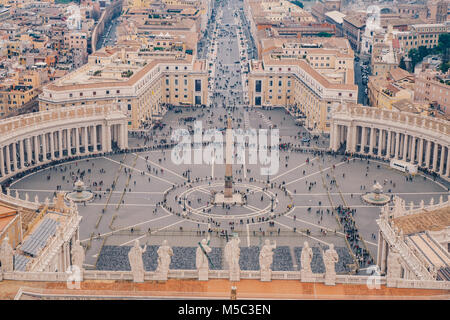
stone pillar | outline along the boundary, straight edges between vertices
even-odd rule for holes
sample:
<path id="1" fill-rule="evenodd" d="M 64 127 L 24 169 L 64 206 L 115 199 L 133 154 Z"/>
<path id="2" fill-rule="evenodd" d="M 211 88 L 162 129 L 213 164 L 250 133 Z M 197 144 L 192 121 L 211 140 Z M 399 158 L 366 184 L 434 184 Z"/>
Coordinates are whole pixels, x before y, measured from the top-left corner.
<path id="1" fill-rule="evenodd" d="M 101 129 L 101 134 L 102 148 L 102 152 L 106 152 L 107 151 L 106 142 L 106 125 L 104 124 L 102 124 Z"/>
<path id="2" fill-rule="evenodd" d="M 112 129 L 113 127 L 109 125 L 107 125 L 106 128 L 106 146 L 107 152 L 111 152 L 112 150 L 112 141 L 111 143 L 112 135 Z"/>
<path id="3" fill-rule="evenodd" d="M 5 172 L 4 159 L 3 146 L 0 146 L 0 174 L 2 177 L 5 176 Z"/>
<path id="4" fill-rule="evenodd" d="M 408 141 L 408 136 L 405 132 L 405 134 L 403 134 L 403 151 L 402 160 L 406 162 L 407 160 Z"/>
<path id="5" fill-rule="evenodd" d="M 362 133 L 361 140 L 361 148 L 360 152 L 363 153 L 365 153 L 365 148 L 367 136 L 366 133 L 366 129 L 365 127 L 361 127 L 361 135 Z"/>
<path id="6" fill-rule="evenodd" d="M 10 155 L 9 144 L 8 144 L 5 149 L 6 153 L 5 156 L 6 154 L 6 165 L 8 174 L 12 173 L 11 172 L 11 159 Z"/>
<path id="7" fill-rule="evenodd" d="M 80 155 L 80 129 L 82 128 L 75 128 L 75 140 L 76 154 L 77 156 Z"/>
<path id="8" fill-rule="evenodd" d="M 92 137 L 91 135 L 92 139 L 93 147 L 93 152 L 97 152 L 98 150 L 97 145 L 98 147 L 97 140 L 97 127 L 95 124 L 92 128 Z"/>
<path id="9" fill-rule="evenodd" d="M 450 176 L 450 148 L 448 145 L 447 150 L 447 164 L 445 176 L 448 177 Z"/>
<path id="10" fill-rule="evenodd" d="M 337 146 L 337 129 L 338 125 L 337 124 L 333 124 L 333 126 L 331 128 L 330 140 L 331 146 L 331 150 L 336 151 L 337 149 L 336 144 Z"/>
<path id="11" fill-rule="evenodd" d="M 431 143 L 428 139 L 426 142 L 426 149 L 425 164 L 426 168 L 430 168 L 431 151 Z"/>
<path id="12" fill-rule="evenodd" d="M 128 148 L 128 128 L 126 123 L 124 123 L 123 125 L 122 123 L 123 137 L 123 148 Z"/>
<path id="13" fill-rule="evenodd" d="M 23 170 L 25 166 L 25 162 L 24 155 L 25 153 L 24 148 L 24 144 L 25 140 L 19 140 L 19 146 L 20 162 L 20 166 L 22 170 Z"/>
<path id="14" fill-rule="evenodd" d="M 42 136 L 42 140 L 43 144 L 42 143 L 43 151 L 43 161 L 45 162 L 47 159 L 47 147 L 46 134 L 45 132 Z"/>
<path id="15" fill-rule="evenodd" d="M 346 144 L 346 151 L 351 153 L 353 148 L 352 130 L 352 128 L 351 126 L 347 126 Z"/>
<path id="16" fill-rule="evenodd" d="M 89 151 L 88 146 L 88 127 L 86 126 L 85 128 L 84 126 L 82 130 L 81 128 L 79 129 L 84 131 L 84 144 L 85 148 L 84 152 L 86 155 Z"/>
<path id="17" fill-rule="evenodd" d="M 69 128 L 68 128 L 66 132 L 67 133 L 66 137 L 67 141 L 67 146 L 68 156 L 71 156 L 72 155 L 71 146 L 71 130 L 73 129 Z"/>
<path id="18" fill-rule="evenodd" d="M 373 151 L 375 143 L 375 128 L 371 127 L 373 128 L 370 128 L 370 132 L 369 145 L 369 154 L 372 155 L 373 155 Z"/>
<path id="19" fill-rule="evenodd" d="M 415 163 L 416 153 L 416 138 L 415 136 L 411 136 L 412 141 L 411 142 L 411 150 L 410 161 L 413 165 Z"/>
<path id="20" fill-rule="evenodd" d="M 58 142 L 59 154 L 59 158 L 62 159 L 63 157 L 63 130 L 59 130 L 58 133 Z"/>
<path id="21" fill-rule="evenodd" d="M 398 159 L 399 157 L 399 142 L 400 144 L 399 132 L 395 132 L 396 137 L 395 138 L 394 155 L 394 159 Z"/>
<path id="22" fill-rule="evenodd" d="M 423 138 L 419 138 L 419 151 L 417 159 L 418 157 L 418 165 L 421 166 L 423 162 L 423 156 L 424 144 L 424 140 Z"/>
<path id="23" fill-rule="evenodd" d="M 27 138 L 26 141 L 27 162 L 31 165 L 32 154 L 31 147 L 31 138 Z"/>
<path id="24" fill-rule="evenodd" d="M 387 143 L 386 152 L 386 156 L 384 156 L 388 159 L 390 159 L 391 155 L 391 141 L 392 139 L 391 132 L 389 129 L 388 131 Z"/>
<path id="25" fill-rule="evenodd" d="M 54 153 L 55 153 L 54 135 L 54 132 L 50 132 L 49 134 L 50 140 L 49 138 L 50 144 L 50 151 L 51 155 L 50 159 L 53 160 L 55 159 Z"/>
<path id="26" fill-rule="evenodd" d="M 383 143 L 384 143 L 383 135 L 384 131 L 383 129 L 379 129 L 378 145 L 377 156 L 380 157 L 382 156 Z"/>
<path id="27" fill-rule="evenodd" d="M 17 162 L 17 155 L 16 142 L 13 142 L 12 145 L 12 163 L 13 167 L 12 171 L 14 172 L 16 171 L 18 167 Z"/>
<path id="28" fill-rule="evenodd" d="M 40 150 L 39 145 L 39 140 L 37 135 L 36 135 L 33 137 L 34 141 L 34 147 L 35 155 L 34 153 L 35 159 L 35 164 L 38 164 L 40 162 L 39 159 L 39 154 Z"/>
<path id="29" fill-rule="evenodd" d="M 433 171 L 438 172 L 437 167 L 438 150 L 438 145 L 435 141 L 434 143 L 433 158 Z"/>
<path id="30" fill-rule="evenodd" d="M 442 144 L 441 146 L 441 151 L 440 164 L 439 173 L 440 175 L 444 175 L 444 169 L 445 153 L 445 148 Z"/>

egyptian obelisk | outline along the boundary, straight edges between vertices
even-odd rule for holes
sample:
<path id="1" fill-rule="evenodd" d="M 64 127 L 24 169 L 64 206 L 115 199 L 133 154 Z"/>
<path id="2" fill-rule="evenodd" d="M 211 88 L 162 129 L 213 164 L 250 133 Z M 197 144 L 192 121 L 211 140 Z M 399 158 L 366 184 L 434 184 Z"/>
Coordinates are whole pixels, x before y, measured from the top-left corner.
<path id="1" fill-rule="evenodd" d="M 232 190 L 232 161 L 233 143 L 232 130 L 231 121 L 232 123 L 231 115 L 229 114 L 227 119 L 226 140 L 226 157 L 225 178 L 225 182 L 224 197 L 227 198 L 232 198 L 233 191 Z"/>

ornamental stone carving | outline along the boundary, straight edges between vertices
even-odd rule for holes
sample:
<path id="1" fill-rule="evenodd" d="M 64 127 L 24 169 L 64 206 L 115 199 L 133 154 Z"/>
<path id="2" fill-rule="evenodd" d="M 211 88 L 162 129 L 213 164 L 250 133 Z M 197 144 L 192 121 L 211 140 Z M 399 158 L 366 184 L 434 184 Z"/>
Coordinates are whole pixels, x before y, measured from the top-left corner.
<path id="1" fill-rule="evenodd" d="M 313 281 L 313 274 L 311 268 L 311 263 L 313 255 L 312 247 L 311 249 L 307 241 L 305 241 L 301 253 L 301 281 L 304 282 L 309 282 Z"/>
<path id="2" fill-rule="evenodd" d="M 240 268 L 239 264 L 240 252 L 239 243 L 240 245 L 240 239 L 236 236 L 231 239 L 226 245 L 224 249 L 225 256 L 225 260 L 228 265 L 229 271 L 230 281 L 240 281 Z"/>
<path id="3" fill-rule="evenodd" d="M 158 249 L 157 251 L 158 257 L 158 263 L 157 268 L 155 272 L 155 280 L 159 280 L 166 281 L 168 278 L 169 267 L 171 262 L 171 258 L 173 255 L 173 250 L 168 244 L 167 240 L 164 240 L 162 244 Z"/>
<path id="4" fill-rule="evenodd" d="M 134 245 L 130 250 L 128 254 L 129 264 L 130 262 L 131 269 L 133 276 L 133 281 L 136 282 L 144 282 L 144 273 L 145 271 L 143 262 L 142 255 L 146 250 L 148 246 L 146 246 L 142 249 L 139 244 L 139 240 L 135 240 Z"/>
<path id="5" fill-rule="evenodd" d="M 196 251 L 196 266 L 198 273 L 198 279 L 202 281 L 207 281 L 208 279 L 209 264 L 208 260 L 208 255 L 212 250 L 209 246 L 209 241 L 206 240 L 208 239 L 203 239 L 199 244 Z"/>
<path id="6" fill-rule="evenodd" d="M 327 249 L 324 253 L 323 258 L 325 266 L 325 285 L 335 285 L 336 277 L 335 264 L 338 262 L 339 258 L 337 253 L 334 248 L 334 244 L 330 244 L 329 249 Z"/>
<path id="7" fill-rule="evenodd" d="M 276 243 L 270 244 L 270 240 L 266 239 L 264 245 L 261 250 L 259 258 L 260 269 L 261 275 L 261 281 L 271 281 L 271 275 L 272 271 L 270 267 L 273 261 L 273 257 L 274 253 L 273 251 L 276 247 Z"/>

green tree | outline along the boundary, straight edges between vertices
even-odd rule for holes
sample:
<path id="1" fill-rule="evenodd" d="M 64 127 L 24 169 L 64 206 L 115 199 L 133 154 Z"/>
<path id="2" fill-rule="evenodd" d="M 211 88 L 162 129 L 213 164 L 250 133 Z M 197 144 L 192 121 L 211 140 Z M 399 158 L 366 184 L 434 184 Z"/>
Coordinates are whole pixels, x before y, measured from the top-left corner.
<path id="1" fill-rule="evenodd" d="M 302 2 L 295 0 L 290 2 L 292 3 L 300 7 L 300 8 L 304 8 L 304 6 Z"/>
<path id="2" fill-rule="evenodd" d="M 406 64 L 404 60 L 404 57 L 401 57 L 399 65 L 399 69 L 400 68 L 407 71 Z"/>

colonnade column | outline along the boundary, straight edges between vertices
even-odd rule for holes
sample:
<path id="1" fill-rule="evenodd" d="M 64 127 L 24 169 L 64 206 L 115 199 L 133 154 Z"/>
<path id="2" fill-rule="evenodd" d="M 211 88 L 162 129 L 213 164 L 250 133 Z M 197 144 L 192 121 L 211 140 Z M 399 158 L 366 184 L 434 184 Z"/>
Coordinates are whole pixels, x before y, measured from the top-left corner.
<path id="1" fill-rule="evenodd" d="M 388 134 L 387 141 L 386 154 L 386 158 L 389 159 L 390 159 L 391 153 L 391 143 L 392 135 L 391 137 L 391 132 L 389 129 Z"/>
<path id="2" fill-rule="evenodd" d="M 32 155 L 31 146 L 31 138 L 26 138 L 26 142 L 27 156 L 27 161 L 30 166 L 31 164 Z"/>
<path id="3" fill-rule="evenodd" d="M 418 165 L 421 166 L 423 162 L 423 155 L 424 143 L 424 139 L 420 138 L 419 139 L 419 146 L 418 161 Z"/>
<path id="4" fill-rule="evenodd" d="M 416 138 L 415 136 L 411 136 L 412 141 L 411 142 L 411 149 L 410 162 L 414 164 L 415 163 L 416 145 Z"/>
<path id="5" fill-rule="evenodd" d="M 3 148 L 1 145 L 0 150 L 0 173 L 2 177 L 5 176 L 4 158 Z"/>
<path id="6" fill-rule="evenodd" d="M 403 134 L 403 153 L 402 157 L 403 161 L 407 161 L 408 142 L 408 136 L 405 132 L 405 134 Z"/>
<path id="7" fill-rule="evenodd" d="M 361 146 L 360 151 L 361 153 L 365 153 L 365 148 L 367 136 L 366 133 L 366 129 L 365 127 L 361 127 L 361 135 L 362 133 L 361 140 Z"/>
<path id="8" fill-rule="evenodd" d="M 6 153 L 5 156 L 6 154 L 6 166 L 8 174 L 11 173 L 11 164 L 10 166 L 11 160 L 9 146 L 8 144 L 5 149 Z"/>
<path id="9" fill-rule="evenodd" d="M 431 149 L 431 143 L 428 139 L 426 142 L 426 152 L 425 163 L 425 167 L 428 168 L 430 167 Z"/>
<path id="10" fill-rule="evenodd" d="M 38 142 L 39 141 L 38 136 L 35 136 L 33 137 L 34 141 L 34 152 L 35 150 L 34 158 L 35 164 L 39 163 L 39 150 L 40 150 Z"/>
<path id="11" fill-rule="evenodd" d="M 13 168 L 12 170 L 13 172 L 17 170 L 17 157 L 16 142 L 15 142 L 13 143 L 12 144 L 12 164 Z"/>
<path id="12" fill-rule="evenodd" d="M 369 154 L 372 155 L 373 155 L 373 151 L 375 143 L 375 128 L 371 127 L 373 128 L 370 128 L 370 132 L 369 145 Z"/>
<path id="13" fill-rule="evenodd" d="M 92 140 L 93 148 L 93 152 L 97 152 L 98 151 L 97 146 L 97 126 L 95 125 L 93 125 L 92 130 Z"/>
<path id="14" fill-rule="evenodd" d="M 81 128 L 75 128 L 75 143 L 76 151 L 76 155 L 79 155 L 80 153 L 80 134 L 79 129 Z"/>
<path id="15" fill-rule="evenodd" d="M 442 144 L 441 146 L 441 151 L 440 164 L 439 173 L 440 175 L 444 175 L 444 169 L 445 153 L 445 148 Z"/>
<path id="16" fill-rule="evenodd" d="M 54 132 L 50 132 L 49 134 L 50 140 L 49 138 L 50 144 L 50 151 L 51 155 L 50 159 L 53 160 L 55 159 L 54 152 L 55 154 L 54 139 Z"/>
<path id="17" fill-rule="evenodd" d="M 121 127 L 122 131 L 122 135 L 123 139 L 122 140 L 122 148 L 128 148 L 128 129 L 126 124 L 122 124 Z"/>
<path id="18" fill-rule="evenodd" d="M 20 165 L 21 169 L 24 169 L 25 165 L 24 154 L 25 154 L 24 147 L 25 140 L 19 140 L 19 147 L 20 161 Z"/>
<path id="19" fill-rule="evenodd" d="M 45 162 L 47 159 L 47 145 L 46 138 L 46 134 L 45 132 L 42 136 L 42 140 L 43 154 L 43 161 Z"/>
<path id="20" fill-rule="evenodd" d="M 384 131 L 383 129 L 379 129 L 378 145 L 377 156 L 380 157 L 382 156 L 382 146 L 384 142 L 383 135 Z"/>
<path id="21" fill-rule="evenodd" d="M 67 136 L 66 134 L 67 144 L 67 148 L 68 156 L 71 156 L 72 155 L 71 146 L 71 130 L 73 129 L 69 128 L 66 130 Z"/>
<path id="22" fill-rule="evenodd" d="M 87 126 L 83 128 L 84 130 L 84 145 L 85 147 L 84 152 L 86 155 L 89 151 L 88 146 L 88 128 Z"/>
<path id="23" fill-rule="evenodd" d="M 450 146 L 448 146 L 447 149 L 447 164 L 445 176 L 448 177 L 450 176 Z M 0 150 L 1 152 L 1 148 Z"/>
<path id="24" fill-rule="evenodd" d="M 434 142 L 433 159 L 433 170 L 437 172 L 436 168 L 437 166 L 438 148 L 438 146 L 436 142 Z"/>
<path id="25" fill-rule="evenodd" d="M 394 154 L 394 158 L 397 159 L 399 158 L 399 143 L 400 141 L 399 136 L 399 132 L 395 132 L 396 137 L 395 139 Z"/>
<path id="26" fill-rule="evenodd" d="M 63 157 L 63 130 L 59 130 L 58 133 L 58 142 L 59 154 L 59 158 L 62 159 Z"/>

